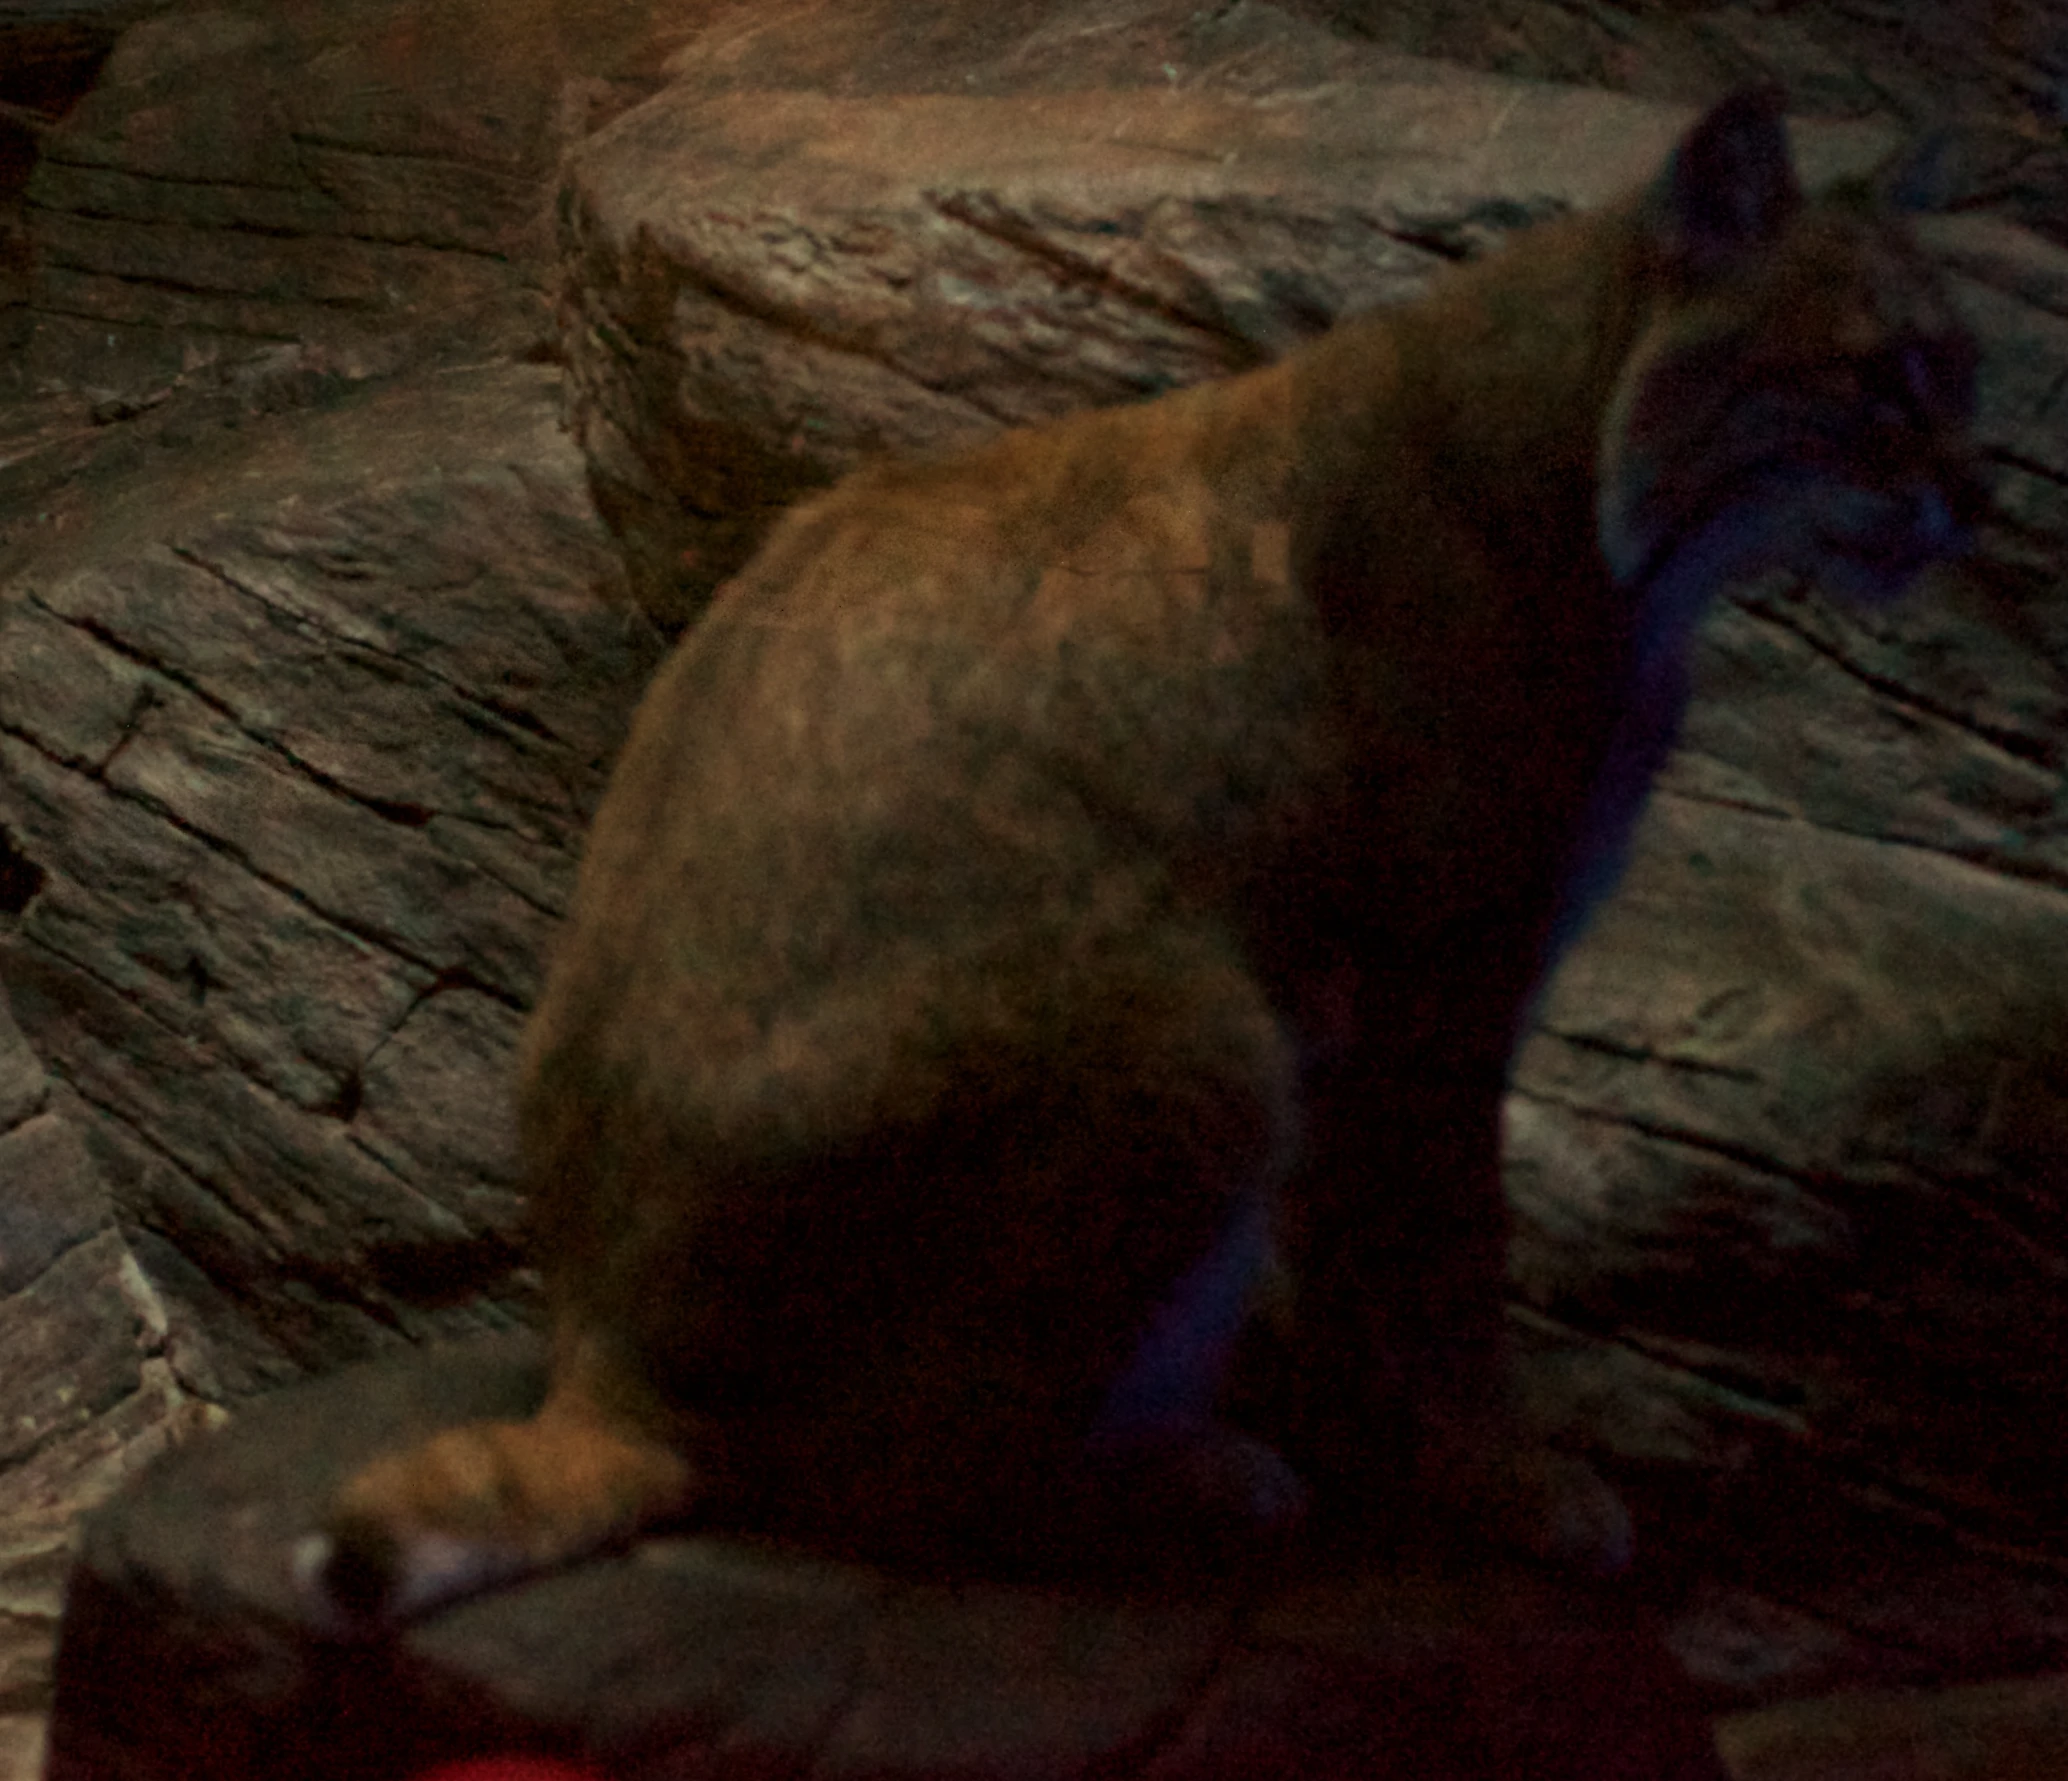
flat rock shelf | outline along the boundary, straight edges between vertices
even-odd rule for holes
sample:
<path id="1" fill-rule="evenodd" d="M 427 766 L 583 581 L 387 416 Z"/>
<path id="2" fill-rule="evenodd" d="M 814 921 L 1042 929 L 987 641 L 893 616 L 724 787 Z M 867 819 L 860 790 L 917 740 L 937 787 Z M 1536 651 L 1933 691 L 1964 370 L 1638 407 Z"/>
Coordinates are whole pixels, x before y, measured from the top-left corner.
<path id="1" fill-rule="evenodd" d="M 977 1582 L 923 1582 L 736 1537 L 667 1537 L 441 1612 L 386 1640 L 342 1643 L 311 1626 L 289 1580 L 289 1551 L 337 1480 L 373 1449 L 468 1416 L 524 1414 L 544 1382 L 538 1343 L 509 1334 L 377 1362 L 265 1401 L 223 1432 L 179 1449 L 88 1522 L 64 1615 L 47 1781 L 404 1778 L 439 1760 L 494 1751 L 561 1754 L 630 1781 L 678 1777 L 1145 1777 L 1152 1781 L 1250 1777 L 1544 1781 L 1721 1781 L 1709 1723 L 1641 1607 L 1500 1564 L 1437 1576 L 1402 1569 L 1303 1576 L 1191 1594 L 1091 1593 Z"/>

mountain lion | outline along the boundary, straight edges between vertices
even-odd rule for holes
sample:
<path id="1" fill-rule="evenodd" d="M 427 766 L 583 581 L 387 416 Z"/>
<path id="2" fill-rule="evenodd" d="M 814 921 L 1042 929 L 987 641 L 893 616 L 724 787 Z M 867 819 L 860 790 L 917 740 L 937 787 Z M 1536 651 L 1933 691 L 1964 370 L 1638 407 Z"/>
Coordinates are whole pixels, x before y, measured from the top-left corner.
<path id="1" fill-rule="evenodd" d="M 791 513 L 659 670 L 595 820 L 570 921 L 521 1054 L 520 1125 L 552 1315 L 550 1393 L 530 1421 L 462 1426 L 367 1466 L 298 1555 L 307 1585 L 348 1621 L 387 1619 L 685 1516 L 743 1522 L 890 1557 L 1041 1548 L 1050 1528 L 1156 1527 L 1289 1522 L 1307 1488 L 1311 1526 L 1354 1533 L 1431 1512 L 1538 1552 L 1611 1569 L 1627 1554 L 1628 1522 L 1605 1484 L 1517 1432 L 1503 1379 L 1500 1112 L 1511 1049 L 1547 969 L 1615 878 L 1637 810 L 1679 723 L 1691 630 L 1719 586 L 1771 566 L 1877 600 L 1962 545 L 1974 349 L 1917 249 L 1860 194 L 1803 198 L 1772 97 L 1748 91 L 1703 116 L 1650 185 L 1613 207 L 1548 223 L 1405 305 L 1349 321 L 1273 368 L 855 475 Z M 1229 1380 L 1249 1380 L 1250 1436 L 1228 1432 Z"/>

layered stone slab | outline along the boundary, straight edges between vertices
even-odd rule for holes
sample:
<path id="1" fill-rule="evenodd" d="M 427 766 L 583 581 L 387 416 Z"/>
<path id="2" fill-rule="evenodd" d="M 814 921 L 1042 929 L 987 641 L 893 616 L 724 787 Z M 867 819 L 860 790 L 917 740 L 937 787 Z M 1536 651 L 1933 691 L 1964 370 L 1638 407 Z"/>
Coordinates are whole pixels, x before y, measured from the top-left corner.
<path id="1" fill-rule="evenodd" d="M 255 1781 L 289 1772 L 316 1781 L 403 1776 L 434 1760 L 498 1750 L 546 1751 L 597 1763 L 620 1781 L 676 1777 L 1113 1777 L 1221 1781 L 1280 1775 L 1314 1781 L 1722 1781 L 1707 1723 L 1648 1616 L 1634 1604 L 1495 1563 L 1436 1573 L 1313 1566 L 1306 1577 L 1236 1576 L 1181 1592 L 1035 1588 L 975 1577 L 929 1582 L 717 1533 L 661 1539 L 446 1610 L 385 1640 L 340 1643 L 312 1626 L 291 1582 L 290 1552 L 340 1478 L 378 1447 L 466 1416 L 523 1414 L 544 1386 L 537 1345 L 504 1337 L 442 1353 L 387 1360 L 268 1400 L 223 1434 L 188 1446 L 87 1524 L 60 1643 L 47 1781 Z"/>

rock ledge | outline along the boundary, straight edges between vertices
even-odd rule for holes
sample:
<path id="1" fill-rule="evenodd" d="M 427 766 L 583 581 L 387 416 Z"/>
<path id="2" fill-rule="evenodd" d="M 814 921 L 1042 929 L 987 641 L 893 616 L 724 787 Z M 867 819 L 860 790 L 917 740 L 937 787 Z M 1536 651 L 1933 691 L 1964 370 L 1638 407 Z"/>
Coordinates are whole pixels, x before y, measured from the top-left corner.
<path id="1" fill-rule="evenodd" d="M 664 1538 L 435 1615 L 388 1642 L 327 1641 L 305 1619 L 288 1576 L 288 1550 L 336 1479 L 376 1447 L 468 1415 L 522 1413 L 543 1387 L 538 1344 L 508 1336 L 377 1363 L 268 1400 L 222 1434 L 185 1446 L 88 1523 L 59 1647 L 48 1781 L 235 1781 L 289 1773 L 315 1781 L 403 1776 L 432 1761 L 499 1748 L 587 1758 L 621 1777 L 1141 1775 L 1155 1781 L 1271 1776 L 1562 1781 L 1721 1781 L 1710 1732 L 1655 1629 L 1635 1606 L 1502 1566 L 1445 1576 L 1384 1572 L 1176 1597 L 920 1582 L 733 1538 Z"/>

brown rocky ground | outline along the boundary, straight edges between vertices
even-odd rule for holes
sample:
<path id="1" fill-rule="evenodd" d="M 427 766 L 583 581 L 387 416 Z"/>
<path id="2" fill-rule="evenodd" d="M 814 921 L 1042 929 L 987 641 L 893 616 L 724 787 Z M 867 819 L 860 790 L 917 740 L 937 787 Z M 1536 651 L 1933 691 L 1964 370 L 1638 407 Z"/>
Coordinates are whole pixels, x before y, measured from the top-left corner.
<path id="1" fill-rule="evenodd" d="M 530 1750 L 579 1756 L 619 1781 L 672 1781 L 679 1776 L 895 1778 L 1133 1776 L 1158 1781 L 1723 1781 L 1712 1736 L 1692 1687 L 1627 1591 L 1574 1589 L 1512 1565 L 1240 1566 L 1191 1586 L 1034 1586 L 992 1574 L 900 1574 L 713 1531 L 659 1539 L 466 1604 L 371 1643 L 323 1637 L 290 1579 L 288 1554 L 325 1494 L 377 1444 L 471 1415 L 516 1415 L 536 1404 L 544 1376 L 536 1340 L 493 1339 L 353 1370 L 254 1405 L 223 1438 L 194 1444 L 90 1520 L 67 1608 L 48 1781 L 266 1781 L 285 1772 L 314 1781 L 392 1781 L 459 1753 Z"/>
<path id="2" fill-rule="evenodd" d="M 1980 562 L 1869 625 L 1790 588 L 1751 589 L 1705 639 L 1701 701 L 1624 896 L 1557 986 L 1512 1103 L 1517 1311 L 1544 1416 L 1614 1469 L 1640 1509 L 1677 1654 L 1718 1705 L 2059 1669 L 2068 1568 L 2060 1501 L 2063 1210 L 2061 749 L 2068 205 L 2061 132 L 2068 32 L 2039 4 L 1268 6 L 854 4 L 459 6 L 314 0 L 294 7 L 0 8 L 0 393 L 0 970 L 25 1038 L 0 1047 L 1 1351 L 0 1430 L 0 1762 L 37 1738 L 65 1531 L 74 1514 L 181 1432 L 270 1387 L 395 1344 L 520 1319 L 526 1290 L 500 1120 L 507 1055 L 617 729 L 659 642 L 725 571 L 780 502 L 878 446 L 926 443 L 1247 363 L 1547 209 L 1600 196 L 1647 166 L 1688 104 L 1753 71 L 1782 77 L 1826 167 L 1855 163 L 1916 121 L 1950 120 L 1933 235 L 1988 346 L 1984 420 L 1999 502 Z M 1742 1775 L 2055 1772 L 2060 1690 L 2037 1681 L 1728 1719 L 1723 1746 Z M 1574 82 L 1565 93 L 1487 83 L 1517 73 Z"/>

